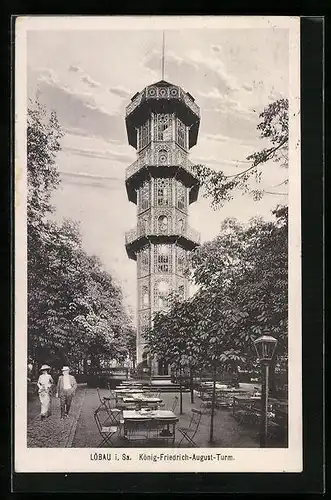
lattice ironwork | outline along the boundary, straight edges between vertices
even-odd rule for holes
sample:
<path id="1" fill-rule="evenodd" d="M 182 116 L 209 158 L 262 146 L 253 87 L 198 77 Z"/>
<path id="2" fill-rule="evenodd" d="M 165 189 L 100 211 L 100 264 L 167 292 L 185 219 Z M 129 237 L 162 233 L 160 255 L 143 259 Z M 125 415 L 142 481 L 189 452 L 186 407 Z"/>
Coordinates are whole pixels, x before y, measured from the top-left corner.
<path id="1" fill-rule="evenodd" d="M 163 309 L 167 307 L 168 307 L 168 298 L 171 292 L 172 288 L 172 284 L 170 280 L 166 280 L 165 276 L 154 282 L 154 308 L 159 309 Z"/>
<path id="2" fill-rule="evenodd" d="M 153 180 L 155 183 L 154 192 L 155 200 L 154 204 L 157 206 L 170 206 L 172 202 L 172 178 L 157 178 Z"/>
<path id="3" fill-rule="evenodd" d="M 139 202 L 138 209 L 141 211 L 148 210 L 146 209 L 150 208 L 151 202 L 151 188 L 150 181 L 145 181 L 139 189 L 139 195 L 138 193 Z"/>
<path id="4" fill-rule="evenodd" d="M 140 308 L 142 309 L 149 308 L 150 306 L 150 288 L 148 283 L 142 282 L 140 288 Z"/>
<path id="5" fill-rule="evenodd" d="M 187 252 L 182 247 L 176 246 L 176 273 L 183 276 L 185 272 L 187 265 Z"/>
<path id="6" fill-rule="evenodd" d="M 151 141 L 151 129 L 150 120 L 147 120 L 146 123 L 139 127 L 139 133 L 138 137 L 139 137 L 138 149 L 140 150 L 146 147 Z"/>
<path id="7" fill-rule="evenodd" d="M 138 276 L 140 277 L 145 276 L 150 274 L 150 257 L 151 249 L 149 245 L 145 247 L 137 254 Z"/>
<path id="8" fill-rule="evenodd" d="M 178 118 L 176 120 L 176 140 L 177 144 L 186 150 L 188 149 L 187 134 L 187 128 L 182 121 Z"/>
<path id="9" fill-rule="evenodd" d="M 169 244 L 158 244 L 154 246 L 154 273 L 173 273 L 172 257 L 173 245 Z"/>
<path id="10" fill-rule="evenodd" d="M 188 191 L 186 187 L 182 184 L 182 182 L 176 180 L 176 185 L 175 183 L 176 189 L 175 188 L 176 196 L 176 207 L 182 211 L 186 211 L 187 210 L 188 200 Z"/>
<path id="11" fill-rule="evenodd" d="M 154 140 L 159 141 L 173 141 L 173 118 L 172 114 L 154 114 Z"/>

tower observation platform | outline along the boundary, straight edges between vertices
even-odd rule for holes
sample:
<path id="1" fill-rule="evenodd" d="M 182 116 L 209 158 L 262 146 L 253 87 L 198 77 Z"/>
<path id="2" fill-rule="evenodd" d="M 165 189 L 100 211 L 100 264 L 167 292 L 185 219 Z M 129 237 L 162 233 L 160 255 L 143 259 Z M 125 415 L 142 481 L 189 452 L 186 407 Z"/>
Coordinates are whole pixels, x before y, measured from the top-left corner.
<path id="1" fill-rule="evenodd" d="M 192 169 L 193 164 L 189 159 L 189 151 L 197 142 L 200 119 L 200 111 L 192 96 L 181 88 L 162 80 L 145 88 L 140 92 L 134 95 L 126 109 L 126 127 L 129 144 L 137 150 L 137 160 L 126 169 L 125 183 L 128 199 L 137 205 L 137 226 L 125 234 L 126 250 L 129 258 L 137 261 L 137 289 L 138 293 L 137 316 L 137 363 L 143 362 L 150 363 L 153 375 L 168 375 L 168 368 L 162 360 L 150 360 L 144 342 L 144 331 L 151 327 L 153 315 L 158 311 L 167 308 L 167 296 L 174 290 L 184 299 L 188 297 L 189 283 L 185 273 L 188 255 L 200 242 L 200 234 L 188 225 L 188 206 L 198 199 L 199 181 Z"/>

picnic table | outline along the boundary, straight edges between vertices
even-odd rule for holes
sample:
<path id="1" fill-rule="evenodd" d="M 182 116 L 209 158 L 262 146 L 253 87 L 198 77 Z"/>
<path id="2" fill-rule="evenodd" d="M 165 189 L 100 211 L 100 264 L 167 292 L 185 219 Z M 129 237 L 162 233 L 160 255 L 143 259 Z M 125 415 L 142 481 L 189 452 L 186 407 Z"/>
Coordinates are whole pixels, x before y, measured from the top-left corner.
<path id="1" fill-rule="evenodd" d="M 123 426 L 124 436 L 128 441 L 144 441 L 148 440 L 157 441 L 167 441 L 174 445 L 176 428 L 176 424 L 179 420 L 173 411 L 166 410 L 123 410 L 123 417 L 124 422 Z"/>
<path id="2" fill-rule="evenodd" d="M 130 405 L 135 404 L 139 407 L 141 408 L 145 407 L 149 407 L 153 409 L 157 409 L 158 407 L 163 401 L 161 398 L 155 397 L 148 397 L 147 395 L 141 394 L 134 394 L 131 396 L 123 397 L 123 403 L 124 405 L 128 404 Z"/>

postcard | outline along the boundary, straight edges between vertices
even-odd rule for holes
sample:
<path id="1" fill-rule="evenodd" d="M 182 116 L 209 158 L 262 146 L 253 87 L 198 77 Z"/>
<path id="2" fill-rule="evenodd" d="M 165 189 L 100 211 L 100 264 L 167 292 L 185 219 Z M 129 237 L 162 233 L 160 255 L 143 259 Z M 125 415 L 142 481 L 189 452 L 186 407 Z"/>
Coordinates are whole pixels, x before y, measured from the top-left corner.
<path id="1" fill-rule="evenodd" d="M 300 25 L 299 17 L 237 16 L 163 16 L 129 17 L 23 16 L 15 18 L 15 402 L 14 472 L 302 472 L 301 275 L 300 150 Z"/>

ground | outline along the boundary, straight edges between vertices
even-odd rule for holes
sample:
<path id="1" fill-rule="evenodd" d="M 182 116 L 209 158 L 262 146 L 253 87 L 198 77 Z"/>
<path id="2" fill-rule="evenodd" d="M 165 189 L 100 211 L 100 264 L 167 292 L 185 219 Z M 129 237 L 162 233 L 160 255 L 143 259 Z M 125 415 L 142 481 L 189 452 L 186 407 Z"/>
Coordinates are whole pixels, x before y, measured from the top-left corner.
<path id="1" fill-rule="evenodd" d="M 79 386 L 71 408 L 69 418 L 63 421 L 60 420 L 59 399 L 52 398 L 52 415 L 42 422 L 39 415 L 40 407 L 38 397 L 28 403 L 28 428 L 27 433 L 28 447 L 72 447 L 77 448 L 96 447 L 101 440 L 93 416 L 93 412 L 100 404 L 99 398 L 96 389 Z M 244 427 L 235 420 L 228 409 L 215 410 L 214 427 L 214 441 L 213 446 L 221 447 L 250 448 L 259 446 L 259 441 L 255 431 Z M 176 410 L 179 421 L 178 426 L 184 427 L 188 425 L 192 408 L 200 409 L 201 400 L 195 394 L 195 404 L 190 403 L 190 393 L 183 393 L 183 415 L 179 415 L 179 403 Z M 199 447 L 209 447 L 210 414 L 204 414 L 195 441 Z M 175 393 L 161 393 L 166 409 L 171 407 Z M 109 394 L 107 389 L 100 389 L 101 396 Z M 114 446 L 128 446 L 119 441 L 115 441 Z M 176 444 L 180 436 L 176 435 Z"/>

